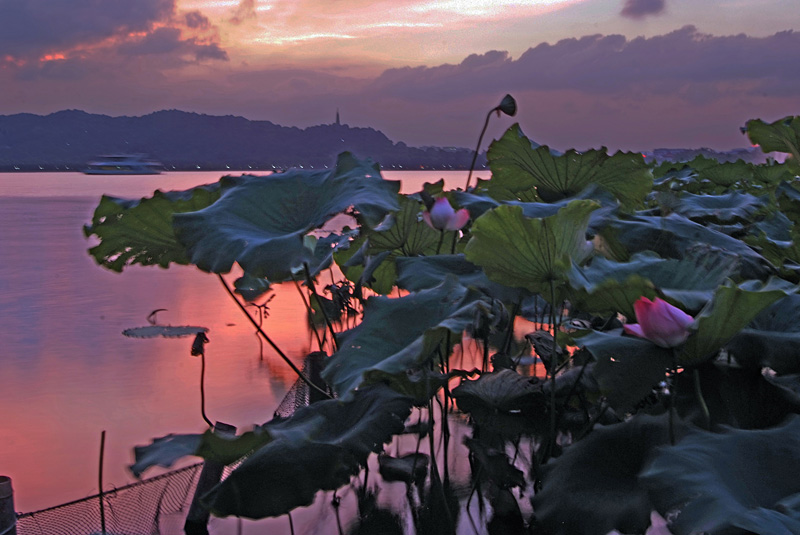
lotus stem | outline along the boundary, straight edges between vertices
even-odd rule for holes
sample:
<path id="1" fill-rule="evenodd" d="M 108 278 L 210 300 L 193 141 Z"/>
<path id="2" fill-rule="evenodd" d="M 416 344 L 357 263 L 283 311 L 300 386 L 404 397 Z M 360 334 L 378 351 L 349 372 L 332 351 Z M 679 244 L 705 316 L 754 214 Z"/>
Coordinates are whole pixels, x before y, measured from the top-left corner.
<path id="1" fill-rule="evenodd" d="M 320 337 L 319 333 L 313 321 L 313 310 L 304 293 L 300 287 L 299 283 L 293 278 L 295 286 L 299 293 L 304 304 L 311 319 L 310 324 L 313 332 L 318 343 L 319 350 L 324 352 L 324 339 Z"/>
<path id="2" fill-rule="evenodd" d="M 474 152 L 468 175 L 467 181 L 465 186 L 465 190 L 468 190 L 469 188 L 471 177 L 476 162 L 483 137 L 488 126 L 489 120 L 491 116 L 498 108 L 494 108 L 490 110 L 486 117 L 485 122 L 480 134 L 479 138 L 478 143 Z"/>
<path id="3" fill-rule="evenodd" d="M 276 352 L 284 361 L 298 376 L 302 380 L 311 388 L 315 390 L 330 399 L 331 395 L 312 382 L 280 349 L 263 330 L 245 308 L 228 286 L 221 274 L 218 274 L 218 278 L 228 294 L 233 300 L 263 338 Z"/>
<path id="4" fill-rule="evenodd" d="M 711 421 L 709 409 L 703 397 L 700 378 L 700 372 L 698 368 L 693 369 L 693 381 L 695 394 L 697 401 L 700 406 L 703 416 L 704 426 L 706 430 L 711 430 Z"/>
<path id="5" fill-rule="evenodd" d="M 670 443 L 673 447 L 676 443 L 675 432 L 675 421 L 677 417 L 677 410 L 676 406 L 678 390 L 677 385 L 677 372 L 678 366 L 677 351 L 673 348 L 672 355 L 673 353 L 673 365 L 670 388 L 669 426 L 669 433 Z"/>
<path id="6" fill-rule="evenodd" d="M 201 406 L 201 413 L 203 418 L 208 425 L 213 429 L 214 425 L 207 416 L 205 410 L 205 402 L 204 379 L 206 366 L 205 355 L 204 351 L 200 354 L 201 358 L 201 373 L 200 384 Z"/>
<path id="7" fill-rule="evenodd" d="M 550 318 L 553 331 L 553 341 L 551 351 L 549 371 L 551 391 L 550 402 L 550 441 L 548 447 L 548 451 L 552 448 L 556 440 L 556 426 L 557 422 L 556 413 L 556 382 L 555 380 L 557 372 L 557 334 L 560 323 L 556 320 L 555 311 L 555 304 L 556 296 L 554 280 L 550 280 L 551 313 Z"/>
<path id="8" fill-rule="evenodd" d="M 306 281 L 312 293 L 318 304 L 327 327 L 331 335 L 334 351 L 338 350 L 338 344 L 336 338 L 336 334 L 333 328 L 333 326 L 325 310 L 322 300 L 316 291 L 316 287 L 310 273 L 309 263 L 305 262 L 303 264 L 306 277 Z"/>

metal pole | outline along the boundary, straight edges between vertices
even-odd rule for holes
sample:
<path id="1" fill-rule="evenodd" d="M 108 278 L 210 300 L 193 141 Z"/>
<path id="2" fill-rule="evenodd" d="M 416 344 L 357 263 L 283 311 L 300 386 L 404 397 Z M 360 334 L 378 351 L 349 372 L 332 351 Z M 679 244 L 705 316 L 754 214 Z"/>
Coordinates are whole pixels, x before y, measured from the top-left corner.
<path id="1" fill-rule="evenodd" d="M 225 465 L 211 460 L 206 460 L 202 469 L 188 513 L 184 525 L 184 531 L 186 535 L 209 535 L 207 524 L 210 516 L 210 512 L 201 503 L 200 499 L 216 485 L 220 482 L 223 470 Z M 213 432 L 224 435 L 235 435 L 236 431 L 236 427 L 222 422 L 216 422 Z"/>
<path id="2" fill-rule="evenodd" d="M 0 535 L 16 535 L 16 521 L 17 519 L 14 504 L 12 482 L 10 477 L 0 475 Z"/>

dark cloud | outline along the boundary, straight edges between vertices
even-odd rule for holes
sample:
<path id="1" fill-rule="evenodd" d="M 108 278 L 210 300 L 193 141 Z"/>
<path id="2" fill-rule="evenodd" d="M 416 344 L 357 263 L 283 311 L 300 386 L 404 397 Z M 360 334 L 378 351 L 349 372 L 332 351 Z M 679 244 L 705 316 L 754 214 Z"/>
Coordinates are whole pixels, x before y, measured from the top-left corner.
<path id="1" fill-rule="evenodd" d="M 148 30 L 153 22 L 165 20 L 175 11 L 175 0 L 105 0 L 100 3 L 96 0 L 5 0 L 0 3 L 0 56 L 8 55 L 23 58 L 36 58 L 44 54 L 86 43 L 95 43 L 116 35 Z"/>
<path id="2" fill-rule="evenodd" d="M 800 33 L 782 32 L 762 39 L 741 35 L 720 37 L 703 34 L 691 25 L 665 35 L 629 40 L 620 35 L 595 35 L 574 39 L 566 39 L 553 44 L 543 43 L 527 50 L 516 60 L 511 60 L 505 52 L 490 52 L 482 56 L 471 56 L 458 65 L 394 69 L 387 70 L 373 82 L 372 90 L 408 99 L 455 97 L 508 90 L 574 90 L 587 93 L 607 95 L 640 92 L 675 94 L 681 88 L 692 86 L 708 91 L 718 91 L 720 86 L 738 86 L 743 93 L 757 91 L 765 87 L 800 89 L 800 72 L 788 66 L 800 64 Z"/>
<path id="3" fill-rule="evenodd" d="M 634 19 L 640 19 L 650 15 L 657 15 L 661 13 L 665 10 L 665 4 L 666 0 L 625 0 L 625 4 L 621 12 L 622 16 Z"/>
<path id="4" fill-rule="evenodd" d="M 162 27 L 140 38 L 121 44 L 117 49 L 121 54 L 141 56 L 142 55 L 157 55 L 170 54 L 184 56 L 191 56 L 198 61 L 206 59 L 228 61 L 228 54 L 215 43 L 200 43 L 195 37 L 183 38 L 181 29 L 172 27 Z"/>
<path id="5" fill-rule="evenodd" d="M 209 19 L 199 11 L 195 10 L 184 14 L 185 22 L 188 27 L 194 29 L 208 29 L 211 25 Z"/>
<path id="6" fill-rule="evenodd" d="M 105 63 L 54 61 L 35 69 L 18 70 L 0 68 L 0 113 L 48 112 L 69 108 L 120 115 L 139 114 L 170 108 L 216 114 L 232 114 L 289 125 L 306 126 L 331 121 L 338 107 L 347 124 L 379 128 L 394 140 L 414 145 L 473 145 L 485 115 L 507 92 L 516 96 L 519 106 L 517 119 L 530 137 L 558 148 L 601 146 L 645 150 L 660 146 L 708 146 L 725 149 L 745 143 L 737 128 L 750 118 L 774 119 L 796 113 L 800 82 L 800 33 L 789 31 L 758 38 L 744 35 L 718 36 L 703 34 L 691 25 L 663 35 L 630 39 L 617 35 L 595 35 L 536 45 L 515 59 L 503 50 L 471 55 L 457 64 L 390 69 L 371 79 L 348 78 L 329 71 L 242 68 L 233 62 L 211 65 L 202 62 L 228 57 L 212 37 L 192 37 L 185 24 L 181 32 L 166 27 L 129 40 L 117 55 L 104 56 Z M 492 119 L 486 139 L 499 136 L 512 120 Z M 192 61 L 191 77 L 184 75 L 181 67 Z M 43 77 L 57 79 L 60 83 L 40 83 Z M 143 84 L 141 72 L 149 73 Z"/>

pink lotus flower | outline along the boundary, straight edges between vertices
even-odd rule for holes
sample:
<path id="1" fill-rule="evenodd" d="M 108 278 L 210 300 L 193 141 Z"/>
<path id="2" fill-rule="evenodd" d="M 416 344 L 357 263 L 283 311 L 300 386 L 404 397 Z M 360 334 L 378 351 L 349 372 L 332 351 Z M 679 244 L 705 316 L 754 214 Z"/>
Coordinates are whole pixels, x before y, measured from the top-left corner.
<path id="1" fill-rule="evenodd" d="M 461 229 L 467 222 L 470 216 L 466 209 L 461 209 L 455 212 L 446 197 L 442 197 L 437 199 L 429 211 L 423 212 L 422 216 L 426 223 L 433 228 L 441 231 L 446 230 L 453 231 Z"/>
<path id="2" fill-rule="evenodd" d="M 641 297 L 633 304 L 638 324 L 629 324 L 624 326 L 625 333 L 647 339 L 661 347 L 670 348 L 678 346 L 685 342 L 690 333 L 689 325 L 694 321 L 692 317 L 676 307 L 659 298 L 652 301 L 645 297 Z"/>

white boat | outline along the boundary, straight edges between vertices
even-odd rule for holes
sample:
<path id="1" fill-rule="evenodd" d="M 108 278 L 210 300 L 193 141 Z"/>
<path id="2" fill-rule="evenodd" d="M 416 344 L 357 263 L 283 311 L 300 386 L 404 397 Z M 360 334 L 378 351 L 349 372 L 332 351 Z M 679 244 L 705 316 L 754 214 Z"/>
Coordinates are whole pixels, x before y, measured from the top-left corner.
<path id="1" fill-rule="evenodd" d="M 163 166 L 161 163 L 147 159 L 141 154 L 112 154 L 108 155 L 99 156 L 97 160 L 89 162 L 82 173 L 94 175 L 133 175 L 158 174 L 162 172 Z"/>

